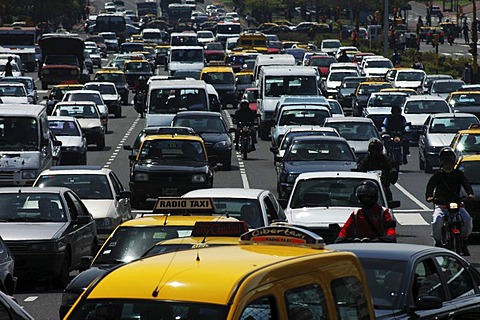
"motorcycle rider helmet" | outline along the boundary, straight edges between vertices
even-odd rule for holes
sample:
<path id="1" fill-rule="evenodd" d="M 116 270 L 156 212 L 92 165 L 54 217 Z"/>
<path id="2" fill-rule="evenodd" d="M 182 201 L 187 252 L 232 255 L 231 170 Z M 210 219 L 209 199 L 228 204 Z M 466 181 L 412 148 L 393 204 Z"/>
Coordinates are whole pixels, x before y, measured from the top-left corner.
<path id="1" fill-rule="evenodd" d="M 440 165 L 443 167 L 444 165 L 448 165 L 453 166 L 456 162 L 456 155 L 454 149 L 450 147 L 445 147 L 440 151 L 439 156 Z"/>
<path id="2" fill-rule="evenodd" d="M 371 139 L 368 145 L 368 150 L 369 154 L 373 155 L 377 155 L 382 153 L 383 151 L 383 144 L 379 139 L 375 138 Z"/>
<path id="3" fill-rule="evenodd" d="M 145 77 L 144 76 L 140 76 L 138 79 L 138 81 L 144 83 L 145 81 Z"/>
<path id="4" fill-rule="evenodd" d="M 240 102 L 240 108 L 244 108 L 249 107 L 249 101 L 246 99 L 242 99 Z"/>
<path id="5" fill-rule="evenodd" d="M 356 189 L 355 194 L 358 200 L 358 201 L 362 206 L 362 208 L 368 208 L 372 206 L 377 203 L 378 197 L 378 188 L 375 182 L 368 180 L 364 180 Z"/>
<path id="6" fill-rule="evenodd" d="M 395 105 L 395 104 L 391 106 L 391 114 L 401 114 L 401 106 L 399 105 Z"/>

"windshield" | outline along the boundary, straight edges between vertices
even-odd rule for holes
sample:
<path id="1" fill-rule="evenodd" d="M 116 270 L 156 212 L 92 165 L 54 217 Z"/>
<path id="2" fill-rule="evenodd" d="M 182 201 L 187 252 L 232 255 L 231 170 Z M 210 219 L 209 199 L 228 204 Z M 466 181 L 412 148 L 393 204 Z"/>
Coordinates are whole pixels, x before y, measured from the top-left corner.
<path id="1" fill-rule="evenodd" d="M 26 97 L 27 95 L 25 89 L 25 87 L 21 85 L 11 86 L 6 86 L 0 85 L 0 96 L 7 97 Z"/>
<path id="2" fill-rule="evenodd" d="M 312 58 L 310 61 L 310 65 L 312 66 L 325 67 L 329 67 L 332 63 L 336 62 L 335 58 L 331 57 L 327 57 L 323 58 L 323 57 L 321 58 Z"/>
<path id="3" fill-rule="evenodd" d="M 173 126 L 177 126 L 188 127 L 192 128 L 195 132 L 199 134 L 206 133 L 226 133 L 227 131 L 225 126 L 222 120 L 218 117 L 213 117 L 191 116 L 182 116 L 174 118 L 173 122 Z"/>
<path id="4" fill-rule="evenodd" d="M 208 111 L 207 98 L 204 89 L 181 89 L 151 89 L 150 94 L 149 108 L 148 113 L 155 114 L 176 113 L 179 111 L 193 110 L 198 111 Z"/>
<path id="5" fill-rule="evenodd" d="M 269 97 L 279 97 L 282 95 L 290 94 L 293 95 L 318 95 L 318 89 L 316 85 L 317 82 L 315 76 L 267 76 L 265 79 L 265 95 Z"/>
<path id="6" fill-rule="evenodd" d="M 424 76 L 426 76 L 423 73 L 419 72 L 401 72 L 400 70 L 397 74 L 397 78 L 396 81 L 423 81 Z"/>
<path id="7" fill-rule="evenodd" d="M 61 116 L 70 116 L 78 118 L 95 118 L 99 119 L 100 117 L 96 107 L 93 105 L 57 105 L 52 115 Z"/>
<path id="8" fill-rule="evenodd" d="M 457 151 L 458 151 L 463 155 L 479 154 L 480 152 L 480 135 L 476 134 L 462 134 L 458 140 L 456 147 L 455 147 Z"/>
<path id="9" fill-rule="evenodd" d="M 191 49 L 176 49 L 171 51 L 171 61 L 176 62 L 203 62 L 204 57 L 203 52 L 203 50 Z"/>
<path id="10" fill-rule="evenodd" d="M 55 136 L 81 136 L 81 133 L 79 129 L 73 121 L 61 120 L 49 120 L 49 126 L 50 130 L 54 133 Z"/>
<path id="11" fill-rule="evenodd" d="M 312 109 L 301 109 L 291 110 L 292 109 L 283 111 L 279 119 L 279 126 L 306 125 L 321 125 L 325 119 L 330 116 L 328 111 L 324 110 Z"/>
<path id="12" fill-rule="evenodd" d="M 0 194 L 0 221 L 5 222 L 63 222 L 67 221 L 67 216 L 61 199 L 59 194 L 51 193 L 16 193 L 4 193 Z"/>
<path id="13" fill-rule="evenodd" d="M 113 40 L 117 40 L 117 38 L 115 34 L 116 33 L 102 33 L 101 36 L 104 39 Z"/>
<path id="14" fill-rule="evenodd" d="M 365 68 L 392 68 L 393 66 L 392 62 L 389 60 L 371 60 L 367 62 Z"/>
<path id="15" fill-rule="evenodd" d="M 377 92 L 384 88 L 390 88 L 392 87 L 391 84 L 387 83 L 384 83 L 380 84 L 364 84 L 359 86 L 357 95 L 369 95 L 374 92 Z"/>
<path id="16" fill-rule="evenodd" d="M 71 315 L 69 319 L 74 320 L 95 319 L 102 320 L 106 319 L 110 320 L 133 319 L 146 319 L 146 315 L 155 315 L 158 319 L 169 320 L 194 319 L 225 320 L 228 312 L 228 307 L 226 306 L 194 302 L 162 301 L 154 300 L 150 298 L 149 300 L 133 299 L 129 300 L 125 299 L 106 299 L 85 299 L 75 310 Z M 102 316 L 91 316 L 97 314 Z"/>
<path id="17" fill-rule="evenodd" d="M 117 73 L 103 73 L 95 76 L 95 81 L 103 81 L 117 83 L 126 83 L 126 81 L 123 74 Z"/>
<path id="18" fill-rule="evenodd" d="M 263 214 L 260 205 L 259 201 L 257 199 L 233 198 L 214 198 L 213 200 L 218 213 L 224 214 L 228 214 L 228 216 L 247 222 L 249 228 L 256 228 L 260 227 L 265 226 L 265 222 L 263 220 Z"/>
<path id="19" fill-rule="evenodd" d="M 464 106 L 480 106 L 480 94 L 471 93 L 467 93 L 463 94 L 453 94 L 449 102 L 453 107 Z"/>
<path id="20" fill-rule="evenodd" d="M 430 128 L 430 133 L 455 133 L 460 130 L 464 130 L 468 128 L 471 124 L 478 124 L 479 122 L 476 117 L 452 117 L 450 118 L 435 118 L 432 122 Z"/>
<path id="21" fill-rule="evenodd" d="M 120 227 L 105 244 L 102 250 L 91 265 L 114 264 L 118 264 L 131 261 L 140 257 L 151 247 L 158 242 L 169 239 L 174 238 L 190 236 L 193 226 L 168 226 L 158 225 L 156 226 Z"/>
<path id="22" fill-rule="evenodd" d="M 464 84 L 463 81 L 447 81 L 443 82 L 434 82 L 432 86 L 431 92 L 434 93 L 449 93 L 455 91 L 459 88 Z"/>
<path id="23" fill-rule="evenodd" d="M 323 41 L 321 44 L 322 48 L 327 48 L 331 49 L 334 48 L 338 49 L 340 46 L 341 45 L 339 41 Z"/>
<path id="24" fill-rule="evenodd" d="M 339 102 L 335 100 L 330 100 L 328 101 L 329 105 L 329 108 L 332 115 L 335 114 L 343 114 L 342 108 Z"/>
<path id="25" fill-rule="evenodd" d="M 382 107 L 390 107 L 394 105 L 397 105 L 402 106 L 407 97 L 407 95 L 405 94 L 401 94 L 397 95 L 393 94 L 388 94 L 390 95 L 372 95 L 370 99 L 369 98 L 368 106 L 369 108 Z"/>
<path id="26" fill-rule="evenodd" d="M 75 93 L 71 93 L 67 92 L 64 97 L 64 101 L 91 101 L 98 105 L 104 105 L 104 103 L 101 97 L 100 93 L 83 93 L 79 92 Z"/>
<path id="27" fill-rule="evenodd" d="M 39 132 L 37 120 L 35 118 L 27 117 L 0 117 L 0 150 L 19 151 L 32 151 L 39 150 Z M 7 166 L 9 158 L 4 158 L 0 158 L 0 163 L 3 166 Z"/>
<path id="28" fill-rule="evenodd" d="M 464 172 L 465 176 L 469 177 L 468 178 L 468 181 L 472 184 L 476 184 L 476 185 L 480 184 L 480 170 L 478 170 L 478 162 L 474 161 L 462 161 L 457 168 L 458 169 Z"/>
<path id="29" fill-rule="evenodd" d="M 433 81 L 443 79 L 454 79 L 452 78 L 454 77 L 445 75 L 445 76 L 432 75 L 430 76 L 426 76 L 426 77 L 425 81 L 424 86 L 429 88 Z"/>
<path id="30" fill-rule="evenodd" d="M 75 174 L 71 173 L 67 175 L 58 174 L 56 175 L 42 175 L 37 182 L 35 186 L 44 187 L 65 187 L 70 189 L 76 193 L 81 199 L 113 199 L 113 195 L 106 175 L 94 174 Z"/>
<path id="31" fill-rule="evenodd" d="M 98 84 L 87 84 L 89 85 L 85 85 L 85 89 L 90 90 L 94 90 L 98 91 L 102 94 L 109 94 L 113 95 L 117 93 L 114 85 Z"/>
<path id="32" fill-rule="evenodd" d="M 324 125 L 335 128 L 339 133 L 343 137 L 347 140 L 358 141 L 367 141 L 373 138 L 380 138 L 377 130 L 376 129 L 374 124 L 367 122 L 348 122 L 344 123 L 340 122 L 329 122 Z"/>
<path id="33" fill-rule="evenodd" d="M 324 136 L 337 136 L 339 135 L 332 131 L 327 131 L 321 132 L 323 131 L 318 131 L 312 130 L 314 131 L 296 131 L 287 133 L 283 139 L 280 144 L 279 150 L 285 150 L 289 148 L 294 138 L 300 136 L 307 136 L 311 135 Z"/>
<path id="34" fill-rule="evenodd" d="M 329 81 L 336 81 L 341 82 L 344 78 L 348 76 L 357 75 L 357 73 L 355 72 L 332 72 L 329 77 Z"/>
<path id="35" fill-rule="evenodd" d="M 202 163 L 206 162 L 206 155 L 201 143 L 197 141 L 181 140 L 169 140 L 166 139 L 162 140 L 145 140 L 139 151 L 139 160 L 143 160 L 152 159 L 157 161 L 161 161 L 165 160 L 172 161 L 179 163 L 186 162 L 193 162 Z"/>
<path id="36" fill-rule="evenodd" d="M 56 64 L 61 65 L 71 65 L 78 66 L 79 64 L 77 57 L 72 55 L 47 55 L 43 64 L 48 65 Z"/>
<path id="37" fill-rule="evenodd" d="M 99 55 L 100 54 L 100 50 L 96 47 L 87 47 L 85 50 L 90 54 L 95 54 Z"/>
<path id="38" fill-rule="evenodd" d="M 218 24 L 217 27 L 217 34 L 240 34 L 241 30 L 241 28 L 240 24 Z"/>
<path id="39" fill-rule="evenodd" d="M 356 162 L 355 158 L 348 144 L 336 141 L 316 141 L 312 140 L 310 141 L 298 141 L 292 144 L 285 157 L 287 161 L 349 161 Z"/>
<path id="40" fill-rule="evenodd" d="M 312 200 L 307 199 L 325 199 L 323 206 L 327 205 L 331 206 L 346 207 L 361 207 L 361 206 L 356 197 L 355 189 L 362 183 L 363 179 L 355 178 L 315 178 L 313 179 L 298 180 L 291 198 L 290 206 L 295 209 L 296 208 L 322 206 L 322 203 L 308 203 Z M 377 203 L 383 206 L 386 206 L 381 195 L 378 199 Z M 377 181 L 372 181 L 378 185 Z"/>
<path id="41" fill-rule="evenodd" d="M 403 113 L 408 114 L 423 114 L 440 113 L 444 112 L 445 113 L 449 113 L 450 111 L 449 107 L 446 101 L 441 100 L 437 101 L 422 101 L 411 101 L 406 103 L 404 108 Z"/>
<path id="42" fill-rule="evenodd" d="M 149 63 L 145 61 L 146 62 L 133 62 L 125 63 L 124 68 L 126 72 L 147 72 L 147 73 L 151 71 L 151 68 Z"/>
<path id="43" fill-rule="evenodd" d="M 28 89 L 33 90 L 33 81 L 30 80 L 25 78 L 13 78 L 5 77 L 1 79 L 0 78 L 0 82 L 3 83 L 21 83 Z"/>
<path id="44" fill-rule="evenodd" d="M 209 72 L 202 75 L 201 76 L 201 80 L 203 80 L 207 83 L 212 84 L 229 84 L 234 85 L 235 81 L 234 76 L 234 74 L 230 72 Z"/>

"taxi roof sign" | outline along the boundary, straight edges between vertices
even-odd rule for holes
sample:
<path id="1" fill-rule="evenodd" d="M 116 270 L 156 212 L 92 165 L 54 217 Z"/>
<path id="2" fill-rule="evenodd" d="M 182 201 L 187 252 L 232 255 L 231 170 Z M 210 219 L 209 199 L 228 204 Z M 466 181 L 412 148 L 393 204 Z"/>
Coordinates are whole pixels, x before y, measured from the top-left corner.
<path id="1" fill-rule="evenodd" d="M 275 245 L 298 246 L 304 246 L 316 249 L 323 249 L 325 245 L 323 238 L 312 232 L 295 226 L 280 224 L 258 228 L 244 234 L 240 238 L 240 244 L 270 244 Z"/>
<path id="2" fill-rule="evenodd" d="M 216 208 L 212 198 L 191 198 L 169 197 L 159 197 L 156 202 L 152 213 L 165 214 L 179 214 L 183 215 L 204 214 L 212 214 L 216 213 Z"/>
<path id="3" fill-rule="evenodd" d="M 191 234 L 192 237 L 205 237 L 203 236 L 211 237 L 215 236 L 220 237 L 239 237 L 243 234 L 249 231 L 248 226 L 244 221 L 197 221 L 195 224 Z"/>

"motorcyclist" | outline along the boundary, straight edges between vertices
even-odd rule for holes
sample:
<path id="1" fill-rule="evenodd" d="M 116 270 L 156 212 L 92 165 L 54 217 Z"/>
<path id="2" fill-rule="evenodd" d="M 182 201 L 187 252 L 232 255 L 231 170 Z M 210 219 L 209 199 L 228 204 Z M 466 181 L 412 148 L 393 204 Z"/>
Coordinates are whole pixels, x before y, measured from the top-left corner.
<path id="1" fill-rule="evenodd" d="M 406 134 L 407 127 L 408 127 L 406 118 L 401 114 L 401 107 L 398 105 L 393 105 L 391 108 L 391 115 L 387 116 L 384 120 L 382 130 L 390 135 L 394 132 L 400 132 L 402 136 L 403 158 L 403 165 L 408 163 L 407 155 L 410 154 L 409 147 L 410 142 L 408 137 Z M 385 146 L 388 147 L 388 145 Z"/>
<path id="2" fill-rule="evenodd" d="M 396 242 L 396 233 L 395 229 L 396 223 L 392 218 L 388 208 L 385 208 L 377 203 L 378 197 L 378 188 L 375 182 L 369 180 L 365 180 L 355 189 L 355 194 L 362 207 L 351 214 L 339 233 L 335 243 L 344 242 L 360 241 L 367 242 L 371 241 L 380 242 Z"/>
<path id="3" fill-rule="evenodd" d="M 448 211 L 442 204 L 453 202 L 459 202 L 460 198 L 460 191 L 463 186 L 468 198 L 474 198 L 474 192 L 468 180 L 462 171 L 454 168 L 456 160 L 455 151 L 450 147 L 445 147 L 439 152 L 440 171 L 434 174 L 428 181 L 426 189 L 426 198 L 427 202 L 435 202 L 435 208 L 432 219 L 432 234 L 435 241 L 435 246 L 442 247 L 441 239 L 442 235 L 443 217 Z M 472 231 L 472 220 L 465 208 L 459 206 L 459 212 L 463 220 L 463 224 L 460 231 L 463 241 L 463 256 L 470 256 L 468 248 L 468 237 Z"/>
<path id="4" fill-rule="evenodd" d="M 135 97 L 135 101 L 137 101 L 137 95 L 142 94 L 143 96 L 143 100 L 142 105 L 145 106 L 145 101 L 146 95 L 148 91 L 148 85 L 144 76 L 140 76 L 136 85 L 135 86 L 133 91 L 136 93 Z M 139 112 L 142 118 L 143 118 L 144 113 L 138 110 L 136 111 Z"/>
<path id="5" fill-rule="evenodd" d="M 374 171 L 381 171 L 381 181 L 388 201 L 392 200 L 393 198 L 390 188 L 390 184 L 395 184 L 398 179 L 398 173 L 396 169 L 395 165 L 391 159 L 383 153 L 383 144 L 378 138 L 372 138 L 369 143 L 367 155 L 358 163 L 357 171 L 363 172 Z"/>
<path id="6" fill-rule="evenodd" d="M 253 126 L 257 116 L 255 111 L 252 111 L 249 106 L 249 103 L 247 99 L 241 99 L 239 106 L 239 110 L 235 111 L 234 118 L 237 125 L 237 129 L 235 132 L 235 140 L 234 138 L 235 146 L 235 150 L 239 152 L 239 129 L 248 124 L 251 128 L 250 133 L 251 131 L 251 137 L 252 141 L 251 146 L 251 151 L 255 151 L 255 144 L 257 143 L 256 138 L 256 132 Z"/>

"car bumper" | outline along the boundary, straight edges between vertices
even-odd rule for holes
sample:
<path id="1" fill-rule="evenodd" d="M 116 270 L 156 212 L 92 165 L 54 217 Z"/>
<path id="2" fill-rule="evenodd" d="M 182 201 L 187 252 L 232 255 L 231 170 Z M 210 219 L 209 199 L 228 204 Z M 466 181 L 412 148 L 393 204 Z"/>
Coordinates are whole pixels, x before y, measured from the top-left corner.
<path id="1" fill-rule="evenodd" d="M 87 143 L 88 144 L 95 144 L 102 141 L 104 139 L 104 135 L 101 133 L 85 131 L 85 135 Z"/>
<path id="2" fill-rule="evenodd" d="M 16 251 L 15 246 L 7 243 L 15 258 L 15 275 L 24 278 L 49 279 L 58 276 L 60 273 L 65 253 L 64 252 L 48 253 L 40 254 L 28 253 L 28 254 Z"/>
<path id="3" fill-rule="evenodd" d="M 157 198 L 160 196 L 180 196 L 190 191 L 198 189 L 208 188 L 212 187 L 212 181 L 208 181 L 204 183 L 188 183 L 174 184 L 171 182 L 162 183 L 156 182 L 129 182 L 130 189 L 134 195 L 139 197 L 143 199 L 153 198 Z"/>
<path id="4" fill-rule="evenodd" d="M 82 152 L 68 151 L 62 150 L 61 153 L 61 164 L 64 165 L 69 164 L 67 165 L 74 164 L 82 164 L 84 163 L 84 159 L 86 159 L 86 150 Z"/>

